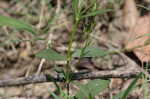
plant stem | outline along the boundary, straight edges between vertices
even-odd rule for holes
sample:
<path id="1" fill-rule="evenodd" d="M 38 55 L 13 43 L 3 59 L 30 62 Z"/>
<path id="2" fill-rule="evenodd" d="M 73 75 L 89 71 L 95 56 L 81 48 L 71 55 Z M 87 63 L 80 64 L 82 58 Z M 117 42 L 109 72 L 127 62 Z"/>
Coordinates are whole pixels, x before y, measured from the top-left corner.
<path id="1" fill-rule="evenodd" d="M 73 26 L 73 27 L 72 31 L 70 35 L 72 35 L 70 37 L 68 49 L 67 55 L 67 59 L 66 70 L 65 74 L 66 72 L 65 77 L 65 78 L 67 86 L 67 93 L 69 97 L 69 92 L 70 86 L 69 88 L 70 84 L 71 76 L 70 74 L 71 70 L 71 65 L 70 65 L 72 58 L 72 51 L 71 51 L 74 39 L 75 34 L 77 30 L 78 22 L 77 20 Z"/>
<path id="2" fill-rule="evenodd" d="M 69 43 L 67 55 L 67 59 L 66 72 L 70 72 L 71 70 L 70 63 L 72 59 L 72 52 L 71 51 L 72 47 L 75 34 L 77 30 L 78 22 L 75 22 L 74 26 L 73 24 L 73 27 L 70 38 Z"/>

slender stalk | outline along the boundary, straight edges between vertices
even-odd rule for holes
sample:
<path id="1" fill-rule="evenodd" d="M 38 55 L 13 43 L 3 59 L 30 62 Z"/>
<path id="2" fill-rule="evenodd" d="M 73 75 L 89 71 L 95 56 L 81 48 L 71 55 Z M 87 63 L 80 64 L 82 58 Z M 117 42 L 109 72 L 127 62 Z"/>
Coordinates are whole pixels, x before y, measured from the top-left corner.
<path id="1" fill-rule="evenodd" d="M 73 26 L 73 27 L 70 38 L 69 43 L 67 55 L 67 61 L 66 70 L 67 72 L 71 71 L 70 63 L 72 59 L 72 52 L 71 51 L 72 47 L 75 34 L 77 30 L 77 28 L 78 22 L 76 22 Z"/>
<path id="2" fill-rule="evenodd" d="M 116 54 L 127 52 L 130 52 L 134 50 L 134 49 L 141 48 L 150 44 L 150 42 L 146 43 L 142 45 L 135 46 L 131 48 L 125 48 L 118 50 L 112 50 L 107 53 L 107 55 Z"/>
<path id="3" fill-rule="evenodd" d="M 74 39 L 75 34 L 77 30 L 78 22 L 75 22 L 74 26 L 73 24 L 73 28 L 72 31 L 70 35 L 72 35 L 70 37 L 68 49 L 67 56 L 67 62 L 66 67 L 65 78 L 67 85 L 67 91 L 69 97 L 69 92 L 70 86 L 69 88 L 70 84 L 71 76 L 70 74 L 71 70 L 71 65 L 70 65 L 72 58 L 72 51 L 71 51 Z"/>

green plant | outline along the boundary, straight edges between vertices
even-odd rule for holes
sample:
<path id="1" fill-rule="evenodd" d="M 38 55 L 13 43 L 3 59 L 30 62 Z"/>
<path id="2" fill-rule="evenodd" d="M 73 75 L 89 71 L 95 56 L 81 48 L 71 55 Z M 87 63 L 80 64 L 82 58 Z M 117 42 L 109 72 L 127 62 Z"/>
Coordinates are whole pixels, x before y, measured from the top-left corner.
<path id="1" fill-rule="evenodd" d="M 87 83 L 88 84 L 82 85 L 78 83 L 74 83 L 72 80 L 72 74 L 71 74 L 73 71 L 71 65 L 71 61 L 75 58 L 79 58 L 79 63 L 82 58 L 89 57 L 100 58 L 110 54 L 114 54 L 119 52 L 117 51 L 108 51 L 97 48 L 99 47 L 91 46 L 90 33 L 93 32 L 93 28 L 94 28 L 96 23 L 95 20 L 95 16 L 106 13 L 114 10 L 110 9 L 98 9 L 98 6 L 96 0 L 90 0 L 92 1 L 84 0 L 74 0 L 72 1 L 73 21 L 74 23 L 72 27 L 71 31 L 69 35 L 70 36 L 67 53 L 63 55 L 57 52 L 50 47 L 41 51 L 35 54 L 37 55 L 34 56 L 41 58 L 46 59 L 49 61 L 67 61 L 67 63 L 65 67 L 65 69 L 56 70 L 56 72 L 61 74 L 67 86 L 68 93 L 65 93 L 61 87 L 55 82 L 56 90 L 59 95 L 58 95 L 51 91 L 51 95 L 56 99 L 84 99 L 84 98 L 88 99 L 92 99 L 99 93 L 103 91 L 108 87 L 109 81 L 110 80 L 99 80 L 101 79 L 96 80 L 92 80 Z M 17 39 L 10 42 L 13 42 L 32 41 L 41 40 L 45 40 L 45 39 L 38 37 L 38 34 L 36 29 L 32 26 L 22 21 L 18 20 L 17 19 L 4 16 L 0 16 L 0 26 L 7 26 L 15 28 L 21 30 L 25 30 L 34 35 L 34 37 L 30 40 L 23 40 Z M 85 41 L 82 48 L 79 48 L 72 51 L 72 48 L 76 33 L 78 32 L 80 23 L 81 24 L 85 22 L 83 21 L 88 21 L 88 24 L 83 24 L 83 28 L 82 32 L 83 32 L 85 37 Z M 130 84 L 130 85 L 126 90 L 120 93 L 116 96 L 114 96 L 114 99 L 119 99 L 121 96 L 121 99 L 125 99 L 128 95 L 133 89 L 138 79 L 140 78 L 141 74 Z M 76 85 L 80 88 L 73 97 L 69 93 L 70 87 L 68 86 L 72 83 Z M 52 22 L 55 17 L 55 13 L 53 17 L 48 20 L 48 25 L 43 31 L 47 33 L 48 28 Z M 86 2 L 89 2 L 90 5 L 87 6 Z M 124 49 L 121 50 L 124 51 Z"/>
<path id="2" fill-rule="evenodd" d="M 98 79 L 96 80 L 92 80 L 87 83 L 88 84 L 82 85 L 78 84 L 76 85 L 80 87 L 80 88 L 78 92 L 76 93 L 74 97 L 76 97 L 78 99 L 94 99 L 94 95 L 95 96 L 99 93 L 104 91 L 108 86 L 109 82 L 108 80 L 102 80 Z"/>
<path id="3" fill-rule="evenodd" d="M 36 28 L 34 28 L 30 25 L 22 21 L 18 20 L 14 18 L 9 17 L 0 15 L 0 26 L 6 26 L 13 27 L 20 30 L 25 30 L 35 35 L 37 33 L 35 29 Z"/>
<path id="4" fill-rule="evenodd" d="M 115 96 L 113 96 L 113 99 L 127 99 L 127 97 L 129 94 L 136 86 L 137 81 L 142 77 L 142 73 L 140 73 L 131 83 L 126 90 L 119 92 L 120 93 Z"/>
<path id="5" fill-rule="evenodd" d="M 72 72 L 71 67 L 71 62 L 74 57 L 79 57 L 81 58 L 89 56 L 90 57 L 95 57 L 100 56 L 98 57 L 105 56 L 107 54 L 106 51 L 101 50 L 97 48 L 94 48 L 89 46 L 90 44 L 89 38 L 95 23 L 94 21 L 94 17 L 99 14 L 102 14 L 113 10 L 109 9 L 102 9 L 98 10 L 97 8 L 97 4 L 95 0 L 90 3 L 91 4 L 89 8 L 86 8 L 84 4 L 83 0 L 74 0 L 72 1 L 73 17 L 74 23 L 72 27 L 72 31 L 70 32 L 70 36 L 68 48 L 67 56 L 61 55 L 57 53 L 51 49 L 47 50 L 47 49 L 40 52 L 36 54 L 36 56 L 50 60 L 65 60 L 66 58 L 67 63 L 64 74 L 64 78 L 68 86 L 69 86 L 70 82 L 71 82 L 71 78 L 70 73 Z M 72 45 L 74 40 L 75 34 L 78 30 L 78 26 L 82 20 L 88 19 L 88 18 L 92 19 L 89 24 L 84 26 L 84 28 L 83 32 L 85 32 L 86 41 L 85 42 L 84 47 L 79 50 L 72 52 Z M 51 54 L 50 52 L 49 50 L 51 50 Z M 80 62 L 80 59 L 79 60 Z M 69 92 L 69 89 L 68 90 Z"/>

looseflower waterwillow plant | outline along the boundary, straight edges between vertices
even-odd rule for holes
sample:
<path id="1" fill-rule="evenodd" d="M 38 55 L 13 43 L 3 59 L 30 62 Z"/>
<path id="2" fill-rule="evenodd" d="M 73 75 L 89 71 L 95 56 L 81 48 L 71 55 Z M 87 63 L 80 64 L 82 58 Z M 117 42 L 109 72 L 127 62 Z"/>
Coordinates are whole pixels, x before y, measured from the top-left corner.
<path id="1" fill-rule="evenodd" d="M 72 7 L 73 19 L 74 25 L 73 23 L 72 29 L 69 35 L 70 36 L 69 39 L 68 49 L 66 55 L 63 55 L 58 53 L 52 49 L 51 48 L 45 49 L 39 52 L 35 55 L 37 57 L 46 59 L 50 61 L 63 61 L 61 60 L 67 61 L 67 63 L 64 70 L 58 70 L 60 71 L 55 70 L 59 73 L 61 73 L 64 79 L 63 80 L 66 84 L 68 93 L 63 92 L 62 88 L 55 82 L 54 82 L 56 86 L 57 90 L 60 94 L 60 96 L 57 96 L 55 93 L 51 92 L 52 96 L 56 99 L 93 99 L 95 95 L 96 95 L 101 92 L 108 87 L 109 81 L 110 80 L 100 80 L 102 79 L 92 80 L 87 83 L 88 84 L 82 85 L 78 83 L 73 83 L 80 87 L 79 91 L 73 96 L 70 96 L 69 92 L 70 86 L 69 86 L 72 80 L 72 73 L 73 71 L 71 66 L 71 62 L 73 59 L 78 57 L 79 61 L 78 62 L 80 63 L 81 58 L 88 57 L 102 57 L 107 55 L 111 53 L 110 52 L 102 50 L 96 47 L 91 46 L 90 37 L 90 33 L 93 32 L 93 29 L 96 23 L 95 20 L 95 16 L 106 13 L 107 12 L 114 11 L 111 9 L 99 9 L 97 4 L 98 4 L 96 0 L 72 0 Z M 31 39 L 33 40 L 27 40 L 30 41 L 43 40 L 42 38 L 38 37 L 38 34 L 36 29 L 32 26 L 22 21 L 12 18 L 0 15 L 0 26 L 7 26 L 15 28 L 21 30 L 25 30 L 34 35 L 35 38 Z M 83 26 L 82 31 L 86 40 L 85 41 L 82 48 L 76 49 L 72 52 L 72 48 L 76 33 L 77 33 L 79 29 L 79 25 L 82 25 Z M 140 78 L 141 74 L 131 83 L 131 84 L 126 91 L 123 92 L 116 96 L 114 96 L 114 99 L 125 99 L 134 86 L 136 81 Z"/>

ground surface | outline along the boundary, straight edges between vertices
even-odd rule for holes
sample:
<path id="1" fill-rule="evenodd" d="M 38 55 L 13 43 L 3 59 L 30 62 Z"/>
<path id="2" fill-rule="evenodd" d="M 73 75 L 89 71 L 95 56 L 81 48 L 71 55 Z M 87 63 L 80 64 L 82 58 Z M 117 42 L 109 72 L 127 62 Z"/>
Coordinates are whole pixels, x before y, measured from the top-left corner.
<path id="1" fill-rule="evenodd" d="M 7 27 L 0 27 L 0 80 L 22 77 L 31 75 L 35 74 L 38 70 L 39 65 L 42 60 L 34 56 L 34 54 L 47 47 L 48 42 L 50 39 L 52 48 L 59 52 L 63 54 L 66 53 L 68 42 L 69 34 L 71 30 L 73 24 L 71 6 L 71 0 L 11 0 L 0 0 L 0 15 L 8 16 L 22 20 L 33 25 L 38 29 L 40 33 L 40 37 L 45 38 L 45 40 L 41 40 L 30 42 L 20 41 L 22 42 L 12 42 L 12 40 L 18 40 L 16 39 L 27 40 L 33 40 L 34 36 L 25 31 L 19 31 L 13 28 Z M 91 42 L 96 46 L 104 48 L 104 49 L 108 49 L 107 47 L 103 47 L 104 43 L 112 42 L 119 47 L 117 48 L 123 48 L 122 42 L 124 41 L 124 33 L 122 26 L 122 2 L 118 3 L 114 3 L 110 1 L 108 2 L 104 0 L 98 0 L 99 8 L 111 8 L 115 10 L 114 12 L 107 13 L 103 15 L 98 15 L 96 18 L 96 25 L 92 32 L 90 36 Z M 51 99 L 50 93 L 56 89 L 53 83 L 45 83 L 43 84 L 32 84 L 25 86 L 16 87 L 0 88 L 0 99 Z M 81 62 L 78 66 L 73 69 L 76 71 L 85 68 L 94 70 L 99 69 L 101 70 L 106 69 L 113 69 L 112 64 L 119 65 L 125 60 L 122 61 L 119 56 L 111 56 L 104 59 L 92 59 L 92 64 L 86 59 Z M 115 83 L 111 86 L 112 90 L 100 95 L 97 99 L 110 99 L 110 95 L 109 92 L 116 93 L 123 87 L 120 87 L 126 85 L 132 81 L 127 81 L 123 83 L 121 79 L 116 79 L 116 87 Z M 60 62 L 46 61 L 43 65 L 42 69 L 39 73 L 50 73 L 48 74 L 54 73 L 53 69 L 54 63 L 61 67 L 62 67 L 66 64 L 64 62 Z M 82 47 L 85 40 L 84 34 L 80 29 L 82 29 L 82 23 L 80 28 L 75 36 L 75 41 L 73 44 L 74 48 Z M 128 99 L 142 99 L 141 89 L 136 89 L 131 95 Z M 73 91 L 77 90 L 76 86 L 72 86 Z M 75 65 L 75 60 L 72 64 Z"/>

